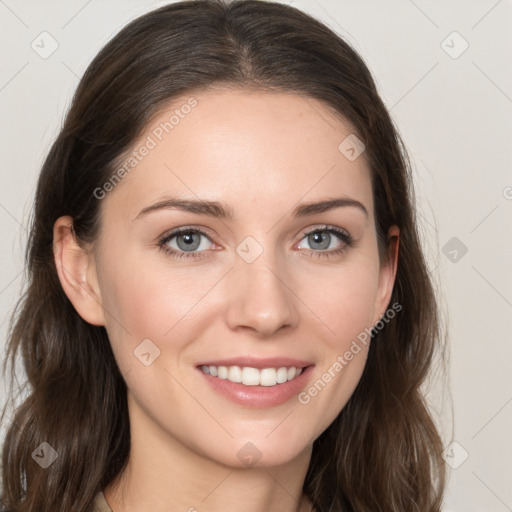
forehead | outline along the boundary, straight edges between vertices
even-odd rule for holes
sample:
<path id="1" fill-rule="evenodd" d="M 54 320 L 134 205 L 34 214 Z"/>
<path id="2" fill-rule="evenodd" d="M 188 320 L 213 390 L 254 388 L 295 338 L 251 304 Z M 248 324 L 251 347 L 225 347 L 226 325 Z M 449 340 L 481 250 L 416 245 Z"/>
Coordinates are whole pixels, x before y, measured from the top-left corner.
<path id="1" fill-rule="evenodd" d="M 119 166 L 124 166 L 123 177 L 108 196 L 106 203 L 116 204 L 132 217 L 149 202 L 162 199 L 166 194 L 170 195 L 221 201 L 230 204 L 237 215 L 251 215 L 256 209 L 291 208 L 298 202 L 343 195 L 352 197 L 364 203 L 372 216 L 372 200 L 370 174 L 363 154 L 351 162 L 340 149 L 340 144 L 353 133 L 350 125 L 334 115 L 326 105 L 314 99 L 283 92 L 275 93 L 234 90 L 211 90 L 181 97 L 155 115 Z"/>

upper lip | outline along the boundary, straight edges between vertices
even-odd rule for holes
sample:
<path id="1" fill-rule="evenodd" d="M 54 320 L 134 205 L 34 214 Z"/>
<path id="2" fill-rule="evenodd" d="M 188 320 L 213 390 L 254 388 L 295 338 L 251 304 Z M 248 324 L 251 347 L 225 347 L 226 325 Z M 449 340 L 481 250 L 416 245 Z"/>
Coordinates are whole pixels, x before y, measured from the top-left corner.
<path id="1" fill-rule="evenodd" d="M 241 357 L 217 360 L 207 361 L 198 364 L 197 366 L 231 366 L 250 367 L 258 369 L 271 368 L 290 367 L 303 368 L 312 365 L 313 363 L 304 360 L 300 360 L 288 357 L 259 358 L 251 356 L 244 356 L 246 357 Z"/>

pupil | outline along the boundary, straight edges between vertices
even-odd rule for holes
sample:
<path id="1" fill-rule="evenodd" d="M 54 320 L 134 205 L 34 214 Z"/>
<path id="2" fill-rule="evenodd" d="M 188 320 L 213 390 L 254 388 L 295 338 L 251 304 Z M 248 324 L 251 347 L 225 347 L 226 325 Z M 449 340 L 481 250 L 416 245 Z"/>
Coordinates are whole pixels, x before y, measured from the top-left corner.
<path id="1" fill-rule="evenodd" d="M 185 233 L 177 236 L 177 243 L 180 249 L 185 250 L 195 250 L 200 244 L 200 239 L 194 240 L 194 236 L 199 234 L 195 233 Z"/>
<path id="2" fill-rule="evenodd" d="M 330 234 L 329 234 L 325 232 L 316 232 L 312 234 L 311 233 L 312 240 L 313 241 L 309 243 L 315 244 L 319 244 L 319 246 L 315 248 L 320 249 L 325 249 L 329 247 Z"/>

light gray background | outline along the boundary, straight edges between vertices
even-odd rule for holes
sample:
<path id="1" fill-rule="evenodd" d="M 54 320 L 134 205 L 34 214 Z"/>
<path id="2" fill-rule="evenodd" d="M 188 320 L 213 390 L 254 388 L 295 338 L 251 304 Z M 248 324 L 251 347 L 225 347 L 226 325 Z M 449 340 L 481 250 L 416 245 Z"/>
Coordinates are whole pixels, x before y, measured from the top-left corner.
<path id="1" fill-rule="evenodd" d="M 372 70 L 382 95 L 410 151 L 414 168 L 425 247 L 439 291 L 450 336 L 450 385 L 454 411 L 454 429 L 452 438 L 450 390 L 444 388 L 441 380 L 435 381 L 428 396 L 445 436 L 447 460 L 452 467 L 445 512 L 503 512 L 512 509 L 512 374 L 511 370 L 512 352 L 512 168 L 512 5 L 509 0 L 428 1 L 285 0 L 324 21 L 358 50 Z M 169 3 L 138 0 L 20 0 L 0 0 L 0 107 L 1 117 L 0 224 L 2 236 L 0 247 L 0 349 L 4 348 L 9 314 L 19 294 L 22 281 L 23 255 L 29 211 L 40 165 L 56 134 L 80 75 L 101 47 L 128 21 L 153 8 Z M 33 40 L 41 48 L 50 48 L 50 40 L 39 34 L 46 30 L 59 45 L 55 52 L 44 60 L 31 47 Z M 0 384 L 1 402 L 5 401 L 5 387 Z M 466 41 L 470 47 L 458 56 Z"/>

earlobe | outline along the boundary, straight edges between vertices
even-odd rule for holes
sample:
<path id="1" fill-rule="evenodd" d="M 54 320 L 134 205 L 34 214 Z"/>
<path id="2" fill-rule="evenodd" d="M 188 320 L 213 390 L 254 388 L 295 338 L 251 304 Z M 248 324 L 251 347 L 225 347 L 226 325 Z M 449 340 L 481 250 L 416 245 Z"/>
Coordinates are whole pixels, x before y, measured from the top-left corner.
<path id="1" fill-rule="evenodd" d="M 400 231 L 397 225 L 390 226 L 388 233 L 388 239 L 389 257 L 387 262 L 383 264 L 380 270 L 379 283 L 378 303 L 376 307 L 376 312 L 380 315 L 375 319 L 374 324 L 384 315 L 391 299 L 393 289 L 395 280 L 398 262 Z"/>
<path id="2" fill-rule="evenodd" d="M 95 263 L 93 254 L 88 252 L 77 243 L 73 228 L 73 219 L 69 216 L 62 216 L 55 221 L 53 232 L 53 250 L 55 263 L 58 275 L 62 288 L 80 316 L 89 323 L 95 325 L 105 325 L 105 319 L 98 282 Z"/>

